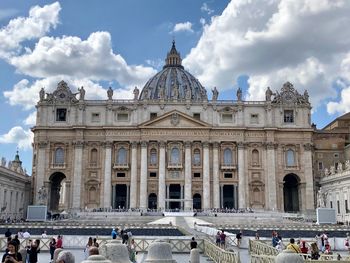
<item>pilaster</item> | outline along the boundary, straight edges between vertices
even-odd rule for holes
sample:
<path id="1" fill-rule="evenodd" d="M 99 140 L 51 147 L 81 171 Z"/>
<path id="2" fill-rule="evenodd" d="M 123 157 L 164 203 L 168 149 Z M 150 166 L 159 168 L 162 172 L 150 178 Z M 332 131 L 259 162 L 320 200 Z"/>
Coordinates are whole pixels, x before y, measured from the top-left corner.
<path id="1" fill-rule="evenodd" d="M 131 168 L 130 175 L 131 173 L 130 188 L 130 208 L 137 208 L 137 150 L 138 142 L 132 142 L 131 145 Z"/>
<path id="2" fill-rule="evenodd" d="M 159 172 L 158 191 L 158 208 L 162 210 L 166 209 L 165 208 L 166 191 L 165 178 L 165 164 L 166 166 L 165 157 L 165 143 L 166 142 L 162 141 L 160 142 L 159 143 Z"/>
<path id="3" fill-rule="evenodd" d="M 140 184 L 140 208 L 143 210 L 147 209 L 147 202 L 148 198 L 147 193 L 147 143 L 146 141 L 142 141 L 141 144 L 141 165 Z"/>
<path id="4" fill-rule="evenodd" d="M 203 204 L 203 208 L 204 210 L 212 208 L 210 206 L 210 176 L 209 171 L 210 173 L 209 160 L 209 144 L 208 142 L 204 142 L 203 145 L 203 198 L 202 196 Z"/>
<path id="5" fill-rule="evenodd" d="M 220 164 L 219 157 L 219 143 L 215 142 L 213 144 L 213 208 L 220 208 L 220 194 L 219 175 L 219 162 Z"/>

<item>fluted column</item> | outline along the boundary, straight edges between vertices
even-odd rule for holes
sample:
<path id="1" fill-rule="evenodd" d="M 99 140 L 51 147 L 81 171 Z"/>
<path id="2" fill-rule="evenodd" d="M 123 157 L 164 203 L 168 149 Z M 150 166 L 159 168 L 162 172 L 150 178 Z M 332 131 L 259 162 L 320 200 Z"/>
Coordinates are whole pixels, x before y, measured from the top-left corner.
<path id="1" fill-rule="evenodd" d="M 38 143 L 39 151 L 38 149 L 37 167 L 36 177 L 35 194 L 34 192 L 35 198 L 35 202 L 36 204 L 40 204 L 39 196 L 38 195 L 39 190 L 43 185 L 44 187 L 44 182 L 46 163 L 46 152 L 47 142 L 40 142 Z"/>
<path id="2" fill-rule="evenodd" d="M 141 144 L 141 165 L 140 184 L 140 208 L 142 209 L 146 209 L 147 207 L 147 162 L 147 142 L 143 141 Z"/>
<path id="3" fill-rule="evenodd" d="M 275 158 L 275 149 L 276 145 L 272 142 L 270 142 L 266 144 L 267 150 L 267 161 L 266 165 L 267 173 L 267 181 L 268 196 L 267 205 L 269 209 L 274 211 L 277 210 L 277 202 L 276 183 L 276 179 Z"/>
<path id="4" fill-rule="evenodd" d="M 104 174 L 104 185 L 103 192 L 104 190 L 103 206 L 105 208 L 110 208 L 111 206 L 111 187 L 112 187 L 111 183 L 111 179 L 112 159 L 112 142 L 106 142 L 105 145 L 105 155 Z"/>
<path id="5" fill-rule="evenodd" d="M 311 201 L 314 200 L 314 188 L 313 183 L 312 162 L 312 144 L 308 143 L 304 145 L 304 173 L 306 185 L 306 195 L 303 202 L 305 203 L 305 207 L 307 211 L 314 211 L 315 207 L 314 202 Z"/>
<path id="6" fill-rule="evenodd" d="M 82 167 L 83 147 L 83 142 L 81 141 L 77 141 L 75 142 L 74 143 L 74 163 L 73 184 L 73 203 L 72 205 L 74 210 L 80 210 L 81 206 L 81 189 L 82 171 Z"/>
<path id="7" fill-rule="evenodd" d="M 185 204 L 185 209 L 186 211 L 194 209 L 193 208 L 192 202 L 188 201 L 186 201 L 192 199 L 192 176 L 191 165 L 192 167 L 191 158 L 191 142 L 185 142 L 185 196 L 184 198 L 186 199 Z"/>
<path id="8" fill-rule="evenodd" d="M 136 142 L 132 142 L 131 159 L 131 169 L 130 174 L 131 172 L 130 189 L 130 208 L 137 208 L 137 147 L 138 143 Z"/>
<path id="9" fill-rule="evenodd" d="M 213 208 L 220 208 L 220 194 L 219 175 L 219 143 L 214 143 L 213 146 Z"/>
<path id="10" fill-rule="evenodd" d="M 208 142 L 204 142 L 203 145 L 203 198 L 202 196 L 203 204 L 203 209 L 209 209 L 210 207 L 210 183 L 209 164 L 209 144 Z"/>
<path id="11" fill-rule="evenodd" d="M 165 169 L 166 165 L 165 160 L 165 142 L 159 142 L 159 168 L 158 195 L 158 208 L 162 210 L 166 209 L 165 208 L 166 189 L 165 180 Z"/>
<path id="12" fill-rule="evenodd" d="M 244 153 L 245 151 L 243 142 L 239 142 L 238 145 L 238 174 L 239 180 L 238 184 L 239 208 L 245 208 L 246 206 L 246 201 L 245 180 L 246 182 L 245 173 L 245 158 Z"/>

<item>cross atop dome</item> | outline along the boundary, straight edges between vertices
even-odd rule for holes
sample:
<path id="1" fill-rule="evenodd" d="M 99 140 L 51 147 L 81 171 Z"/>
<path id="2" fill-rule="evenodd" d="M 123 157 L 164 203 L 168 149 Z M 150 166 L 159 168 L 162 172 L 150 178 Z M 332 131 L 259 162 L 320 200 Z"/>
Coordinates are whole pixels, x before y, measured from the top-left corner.
<path id="1" fill-rule="evenodd" d="M 183 69 L 182 62 L 182 60 L 180 54 L 176 49 L 175 42 L 175 40 L 173 40 L 172 43 L 172 47 L 170 51 L 170 52 L 167 53 L 167 56 L 165 60 L 165 65 L 163 68 L 163 69 L 167 67 L 179 67 Z"/>

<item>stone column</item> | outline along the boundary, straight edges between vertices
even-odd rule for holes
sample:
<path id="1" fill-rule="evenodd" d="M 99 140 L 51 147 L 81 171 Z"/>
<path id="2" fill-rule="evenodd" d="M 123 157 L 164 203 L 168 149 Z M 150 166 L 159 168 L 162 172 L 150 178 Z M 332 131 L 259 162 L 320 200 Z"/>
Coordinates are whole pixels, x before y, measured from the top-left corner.
<path id="1" fill-rule="evenodd" d="M 238 146 L 238 174 L 239 180 L 238 185 L 239 207 L 237 208 L 246 208 L 246 203 L 245 180 L 246 182 L 245 173 L 245 151 L 243 142 L 239 142 L 237 146 Z"/>
<path id="2" fill-rule="evenodd" d="M 213 146 L 213 208 L 220 208 L 220 194 L 219 175 L 219 143 L 214 143 Z"/>
<path id="3" fill-rule="evenodd" d="M 267 204 L 269 209 L 273 211 L 277 210 L 277 203 L 276 182 L 276 167 L 275 159 L 276 161 L 275 153 L 275 149 L 276 145 L 272 142 L 268 142 L 266 145 L 267 153 L 266 163 L 267 175 L 266 177 L 268 196 Z"/>
<path id="4" fill-rule="evenodd" d="M 166 198 L 169 199 L 169 185 L 166 185 Z M 166 209 L 169 209 L 169 202 L 166 202 Z"/>
<path id="5" fill-rule="evenodd" d="M 35 191 L 34 195 L 35 197 L 35 202 L 36 204 L 40 204 L 40 199 L 39 201 L 38 195 L 39 189 L 43 186 L 44 186 L 45 171 L 46 165 L 46 152 L 47 142 L 39 142 L 38 145 L 39 151 L 38 149 L 37 164 L 36 182 L 34 191 Z"/>
<path id="6" fill-rule="evenodd" d="M 186 200 L 185 203 L 185 210 L 188 211 L 192 210 L 193 209 L 192 202 L 188 201 L 186 201 L 192 199 L 192 173 L 191 151 L 191 142 L 187 141 L 189 142 L 185 142 L 185 188 L 184 199 Z"/>
<path id="7" fill-rule="evenodd" d="M 138 143 L 136 142 L 132 142 L 131 159 L 131 169 L 130 192 L 130 208 L 137 208 L 137 147 Z"/>
<path id="8" fill-rule="evenodd" d="M 81 141 L 76 141 L 72 144 L 74 144 L 74 163 L 73 184 L 73 201 L 72 208 L 75 210 L 80 210 L 81 206 L 81 190 L 82 184 L 81 186 L 82 176 L 82 167 L 83 147 L 83 142 Z"/>
<path id="9" fill-rule="evenodd" d="M 141 144 L 141 165 L 140 184 L 140 208 L 144 210 L 145 209 L 147 209 L 147 164 L 147 142 L 145 141 L 144 140 Z"/>
<path id="10" fill-rule="evenodd" d="M 71 194 L 70 196 L 71 190 L 71 182 L 70 180 L 66 180 L 66 198 L 65 196 L 66 202 L 66 206 L 69 210 L 70 207 L 72 207 L 71 198 Z"/>
<path id="11" fill-rule="evenodd" d="M 159 171 L 158 190 L 158 208 L 162 210 L 163 210 L 166 208 L 165 203 L 166 194 L 165 175 L 165 169 L 166 165 L 165 156 L 165 142 L 161 141 L 160 143 L 159 141 Z"/>
<path id="12" fill-rule="evenodd" d="M 209 160 L 209 144 L 208 142 L 204 142 L 203 145 L 203 198 L 202 196 L 203 204 L 203 208 L 204 210 L 212 208 L 210 206 L 210 187 Z"/>
<path id="13" fill-rule="evenodd" d="M 220 188 L 220 208 L 224 208 L 223 205 L 223 185 L 221 185 Z"/>
<path id="14" fill-rule="evenodd" d="M 112 205 L 111 203 L 112 209 L 113 209 L 117 208 L 115 207 L 116 197 L 116 186 L 114 183 L 112 186 Z"/>
<path id="15" fill-rule="evenodd" d="M 112 142 L 106 142 L 105 145 L 105 155 L 104 174 L 104 183 L 103 192 L 104 190 L 103 207 L 106 208 L 110 208 L 111 206 L 111 187 L 112 187 L 111 183 L 111 179 L 112 159 Z"/>
<path id="16" fill-rule="evenodd" d="M 312 144 L 308 143 L 304 145 L 304 173 L 306 185 L 306 193 L 305 198 L 301 197 L 302 199 L 305 204 L 306 211 L 309 212 L 314 211 L 315 207 L 315 205 L 313 201 L 314 199 L 314 189 L 313 182 L 312 161 Z"/>

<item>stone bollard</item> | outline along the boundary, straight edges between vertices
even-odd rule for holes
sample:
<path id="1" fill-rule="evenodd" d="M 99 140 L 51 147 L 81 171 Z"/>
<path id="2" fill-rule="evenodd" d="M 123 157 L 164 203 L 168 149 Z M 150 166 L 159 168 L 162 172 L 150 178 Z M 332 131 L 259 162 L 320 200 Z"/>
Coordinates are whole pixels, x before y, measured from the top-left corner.
<path id="1" fill-rule="evenodd" d="M 304 258 L 299 254 L 294 252 L 294 251 L 286 249 L 287 250 L 283 250 L 280 254 L 278 254 L 275 260 L 276 263 L 304 263 Z"/>
<path id="2" fill-rule="evenodd" d="M 100 247 L 99 252 L 100 250 L 100 254 L 113 263 L 131 263 L 130 259 L 129 258 L 129 253 L 127 248 L 123 243 L 122 245 L 120 240 L 113 240 Z"/>
<path id="3" fill-rule="evenodd" d="M 162 241 L 156 241 L 150 245 L 148 250 L 147 259 L 144 261 L 147 263 L 176 263 L 176 261 L 172 259 L 172 255 L 171 246 L 169 243 Z"/>
<path id="4" fill-rule="evenodd" d="M 200 253 L 199 249 L 195 248 L 193 249 L 191 249 L 190 254 L 190 263 L 200 263 Z"/>
<path id="5" fill-rule="evenodd" d="M 80 263 L 95 263 L 93 262 L 100 263 L 110 263 L 112 262 L 104 257 L 105 256 L 99 255 L 92 255 L 90 256 L 85 260 Z"/>
<path id="6" fill-rule="evenodd" d="M 58 257 L 58 254 L 62 251 L 64 250 L 60 248 L 56 248 L 54 252 L 53 262 L 56 262 Z"/>

